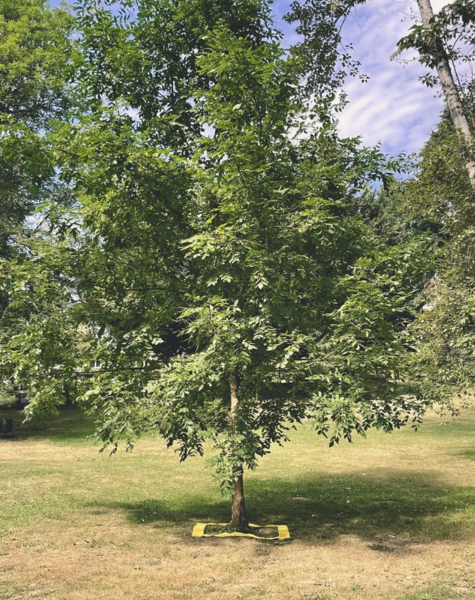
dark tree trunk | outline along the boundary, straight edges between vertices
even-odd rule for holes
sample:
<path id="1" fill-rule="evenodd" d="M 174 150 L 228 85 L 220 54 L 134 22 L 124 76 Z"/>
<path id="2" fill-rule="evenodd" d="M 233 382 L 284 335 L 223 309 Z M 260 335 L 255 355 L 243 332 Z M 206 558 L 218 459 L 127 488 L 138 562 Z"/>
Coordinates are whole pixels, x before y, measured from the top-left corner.
<path id="1" fill-rule="evenodd" d="M 63 395 L 65 399 L 65 401 L 64 406 L 71 407 L 73 406 L 72 397 L 71 397 L 69 385 L 65 382 L 63 390 Z"/>
<path id="2" fill-rule="evenodd" d="M 248 523 L 246 515 L 243 482 L 243 475 L 242 473 L 234 480 L 234 491 L 232 499 L 232 512 L 231 523 L 232 527 L 239 531 L 245 531 L 248 527 Z"/>
<path id="3" fill-rule="evenodd" d="M 245 531 L 248 527 L 248 523 L 246 515 L 243 482 L 243 473 L 241 469 L 240 471 L 234 473 L 234 487 L 232 501 L 232 507 L 231 524 L 237 531 Z M 238 379 L 236 373 L 233 372 L 229 378 L 231 397 L 231 403 L 230 418 L 234 423 L 236 419 L 238 403 Z"/>

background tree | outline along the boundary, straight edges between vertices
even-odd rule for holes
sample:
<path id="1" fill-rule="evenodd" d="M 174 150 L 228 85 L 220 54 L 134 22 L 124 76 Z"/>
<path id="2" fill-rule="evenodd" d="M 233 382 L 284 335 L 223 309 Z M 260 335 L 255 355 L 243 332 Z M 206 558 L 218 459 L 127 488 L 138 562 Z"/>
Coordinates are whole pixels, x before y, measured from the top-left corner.
<path id="1" fill-rule="evenodd" d="M 0 193 L 0 253 L 6 257 L 12 249 L 9 243 L 11 236 L 48 190 L 48 185 L 53 173 L 52 157 L 44 136 L 53 117 L 63 114 L 67 106 L 67 95 L 64 76 L 65 61 L 64 57 L 73 23 L 71 15 L 62 9 L 50 10 L 45 0 L 28 0 L 21 3 L 5 0 L 0 4 L 0 50 L 2 57 L 0 88 L 0 175 L 2 182 Z"/>
<path id="2" fill-rule="evenodd" d="M 42 390 L 42 407 L 52 409 L 64 400 L 58 392 L 65 385 L 72 389 L 82 380 L 90 378 L 90 365 L 101 363 L 104 376 L 135 373 L 132 387 L 139 395 L 145 384 L 138 376 L 146 360 L 183 350 L 177 324 L 171 323 L 177 300 L 183 293 L 182 262 L 176 243 L 186 235 L 186 207 L 182 206 L 190 180 L 181 164 L 169 161 L 169 154 L 186 155 L 201 132 L 189 100 L 192 87 L 210 85 L 199 74 L 195 63 L 197 50 L 203 45 L 198 28 L 208 21 L 227 18 L 230 28 L 258 43 L 264 36 L 272 35 L 265 4 L 254 0 L 224 3 L 219 16 L 214 3 L 204 1 L 176 2 L 124 2 L 119 15 L 109 9 L 110 2 L 86 1 L 75 6 L 78 35 L 73 45 L 59 47 L 63 64 L 55 64 L 56 72 L 69 76 L 76 93 L 66 119 L 60 112 L 47 142 L 54 151 L 46 156 L 60 173 L 66 195 L 64 202 L 45 185 L 41 218 L 45 225 L 34 248 L 30 239 L 31 267 L 6 264 L 5 288 L 17 290 L 18 310 L 8 314 L 19 326 L 25 318 L 26 306 L 43 306 L 37 317 L 43 324 L 56 322 L 58 356 L 53 361 L 54 347 L 49 350 L 51 361 L 36 370 L 28 368 L 28 360 L 22 361 L 21 376 L 30 389 L 41 390 L 41 380 L 50 381 L 49 391 Z M 67 321 L 70 309 L 83 306 L 84 326 L 97 335 L 98 343 L 80 343 L 84 352 L 75 369 L 64 367 L 69 338 L 71 357 L 75 357 L 76 336 L 59 333 L 75 331 Z M 53 290 L 63 276 L 68 288 L 55 294 L 59 303 L 36 303 L 34 297 L 44 282 L 46 296 L 54 298 Z M 46 260 L 45 273 L 55 274 L 52 279 L 36 278 L 34 266 L 44 265 Z M 30 410 L 34 411 L 39 394 L 32 398 Z M 5 356 L 6 371 L 14 367 Z M 56 313 L 48 318 L 48 306 Z M 5 327 L 6 340 L 12 337 Z"/>
<path id="3" fill-rule="evenodd" d="M 415 323 L 414 330 L 417 341 L 418 352 L 414 356 L 417 376 L 427 379 L 428 386 L 436 385 L 451 389 L 471 390 L 475 380 L 474 357 L 475 339 L 474 303 L 475 291 L 474 250 L 475 212 L 472 189 L 465 172 L 464 156 L 464 146 L 448 114 L 444 114 L 438 127 L 422 150 L 416 176 L 405 184 L 403 205 L 415 220 L 428 220 L 438 224 L 440 245 L 434 276 L 427 284 L 424 296 L 425 309 Z"/>
<path id="4" fill-rule="evenodd" d="M 473 385 L 473 265 L 474 143 L 473 78 L 469 72 L 475 57 L 475 17 L 473 1 L 457 0 L 445 6 L 437 15 L 433 16 L 430 1 L 418 0 L 422 23 L 414 25 L 406 36 L 399 41 L 396 55 L 407 49 L 417 49 L 419 62 L 438 73 L 429 72 L 421 80 L 431 87 L 441 84 L 447 108 L 441 123 L 422 151 L 414 179 L 398 185 L 397 195 L 364 193 L 358 200 L 361 214 L 373 229 L 391 237 L 397 232 L 407 238 L 426 229 L 434 251 L 433 275 L 426 280 L 425 292 L 407 305 L 412 323 L 408 330 L 414 350 L 408 376 L 425 387 L 423 394 L 439 400 L 454 394 L 457 389 L 470 389 Z M 337 3 L 320 1 L 293 4 L 287 20 L 298 23 L 297 30 L 304 38 L 294 49 L 295 54 L 302 57 L 304 72 L 309 72 L 308 87 L 310 92 L 317 93 L 321 89 L 331 96 L 345 78 L 352 58 L 337 48 L 341 40 L 341 28 L 353 8 L 364 3 L 360 0 Z M 329 43 L 332 53 L 323 47 Z"/>
<path id="5" fill-rule="evenodd" d="M 398 45 L 400 51 L 410 48 L 414 48 L 418 50 L 421 63 L 437 71 L 438 78 L 451 119 L 463 142 L 460 146 L 463 151 L 465 165 L 471 185 L 475 188 L 475 176 L 474 139 L 473 132 L 470 122 L 470 111 L 468 106 L 463 104 L 462 95 L 463 91 L 456 84 L 453 71 L 457 74 L 455 62 L 472 63 L 475 59 L 475 8 L 472 1 L 466 0 L 458 0 L 442 8 L 440 12 L 435 16 L 433 12 L 430 0 L 417 0 L 423 26 L 417 25 L 412 27 L 410 34 L 401 40 Z M 433 85 L 434 78 L 428 74 L 424 79 L 429 85 Z"/>
<path id="6" fill-rule="evenodd" d="M 72 91 L 67 87 L 67 57 L 70 45 L 69 37 L 74 25 L 72 16 L 64 9 L 51 10 L 45 0 L 26 0 L 20 3 L 9 0 L 0 2 L 0 53 L 2 57 L 0 71 L 0 221 L 0 346 L 8 344 L 16 332 L 16 325 L 25 321 L 34 309 L 33 305 L 23 306 L 21 319 L 16 318 L 9 290 L 10 277 L 9 271 L 13 264 L 21 264 L 31 258 L 32 231 L 40 221 L 25 221 L 44 200 L 54 195 L 58 201 L 66 196 L 64 192 L 55 180 L 54 157 L 47 137 L 53 119 L 65 117 Z M 5 378 L 8 387 L 13 371 L 3 370 L 0 385 Z"/>

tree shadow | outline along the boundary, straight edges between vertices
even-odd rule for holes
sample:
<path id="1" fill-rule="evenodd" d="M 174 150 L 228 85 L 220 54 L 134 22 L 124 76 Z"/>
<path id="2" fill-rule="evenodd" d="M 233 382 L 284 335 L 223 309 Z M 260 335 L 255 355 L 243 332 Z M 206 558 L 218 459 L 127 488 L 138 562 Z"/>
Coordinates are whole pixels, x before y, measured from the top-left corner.
<path id="1" fill-rule="evenodd" d="M 34 419 L 25 423 L 22 410 L 16 408 L 0 408 L 0 419 L 13 419 L 13 434 L 0 437 L 2 442 L 8 442 L 23 441 L 28 439 L 41 440 L 46 440 L 61 444 L 65 444 L 81 442 L 91 444 L 91 437 L 94 433 L 94 417 L 85 415 L 78 407 L 61 407 L 58 414 Z"/>
<path id="2" fill-rule="evenodd" d="M 313 545 L 331 542 L 344 535 L 353 535 L 373 544 L 373 550 L 390 551 L 395 547 L 381 542 L 397 538 L 405 543 L 428 543 L 439 540 L 472 539 L 475 532 L 475 488 L 443 485 L 435 479 L 434 474 L 425 472 L 411 473 L 386 469 L 368 472 L 364 475 L 356 472 L 331 476 L 290 478 L 254 479 L 248 481 L 246 486 L 248 515 L 251 522 L 259 524 L 284 524 L 289 527 L 292 538 Z M 124 510 L 129 522 L 138 525 L 153 525 L 159 528 L 173 527 L 177 532 L 188 535 L 196 522 L 229 522 L 229 501 L 191 495 L 187 493 L 174 503 L 161 499 L 132 502 L 93 503 L 88 506 Z"/>
<path id="3" fill-rule="evenodd" d="M 475 448 L 466 448 L 466 449 L 458 451 L 455 454 L 460 457 L 462 457 L 469 460 L 475 460 Z"/>

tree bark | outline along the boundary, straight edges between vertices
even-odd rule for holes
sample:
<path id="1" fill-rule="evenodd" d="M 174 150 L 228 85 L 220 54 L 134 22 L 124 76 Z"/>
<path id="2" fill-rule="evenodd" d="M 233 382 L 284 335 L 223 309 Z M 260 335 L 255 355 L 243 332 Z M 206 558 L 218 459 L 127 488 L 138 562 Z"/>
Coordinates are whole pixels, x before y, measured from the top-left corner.
<path id="1" fill-rule="evenodd" d="M 233 473 L 234 487 L 232 499 L 231 516 L 231 523 L 232 527 L 239 531 L 245 531 L 248 527 L 248 523 L 246 515 L 243 482 L 243 471 L 241 469 Z M 231 404 L 230 417 L 234 424 L 237 416 L 237 409 L 239 401 L 238 396 L 238 380 L 237 375 L 234 371 L 229 377 L 230 390 L 231 394 Z"/>
<path id="2" fill-rule="evenodd" d="M 474 139 L 470 129 L 469 123 L 464 111 L 459 92 L 454 80 L 447 55 L 440 41 L 434 51 L 434 57 L 436 60 L 436 69 L 453 123 L 463 138 L 471 155 L 469 159 L 464 162 L 468 173 L 471 185 L 475 187 L 475 160 L 473 159 L 474 143 Z M 417 0 L 418 5 L 424 28 L 430 28 L 430 20 L 434 15 L 430 0 Z"/>
<path id="3" fill-rule="evenodd" d="M 243 482 L 243 474 L 242 472 L 238 475 L 237 473 L 234 482 L 234 491 L 232 499 L 231 522 L 232 527 L 239 531 L 245 531 L 248 527 L 248 523 L 246 515 Z"/>

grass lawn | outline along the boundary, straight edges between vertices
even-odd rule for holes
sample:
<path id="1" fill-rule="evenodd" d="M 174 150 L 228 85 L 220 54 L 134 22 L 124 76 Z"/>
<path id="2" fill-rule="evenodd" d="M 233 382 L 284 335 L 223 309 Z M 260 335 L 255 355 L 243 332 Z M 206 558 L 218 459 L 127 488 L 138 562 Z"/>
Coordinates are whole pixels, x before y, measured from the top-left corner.
<path id="1" fill-rule="evenodd" d="M 409 429 L 391 434 L 372 432 L 367 438 L 332 449 L 304 425 L 292 434 L 292 443 L 274 450 L 246 480 L 247 506 L 251 523 L 288 525 L 292 538 L 288 543 L 237 538 L 190 538 L 195 522 L 229 521 L 229 503 L 222 500 L 205 459 L 193 458 L 180 465 L 177 455 L 156 438 L 140 440 L 133 453 L 101 454 L 87 437 L 93 430 L 92 420 L 71 409 L 48 421 L 19 428 L 20 412 L 5 408 L 0 416 L 14 418 L 16 436 L 0 441 L 0 599 L 50 598 L 57 600 L 125 599 L 216 600 L 254 599 L 311 600 L 445 600 L 453 598 L 475 599 L 475 408 L 447 424 L 433 414 L 417 434 Z"/>

